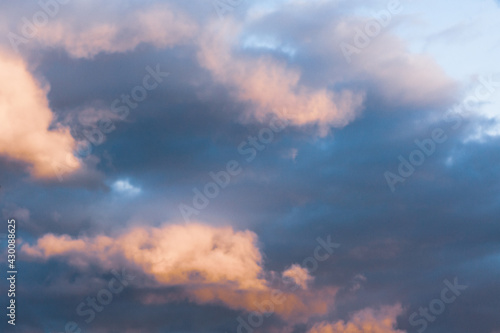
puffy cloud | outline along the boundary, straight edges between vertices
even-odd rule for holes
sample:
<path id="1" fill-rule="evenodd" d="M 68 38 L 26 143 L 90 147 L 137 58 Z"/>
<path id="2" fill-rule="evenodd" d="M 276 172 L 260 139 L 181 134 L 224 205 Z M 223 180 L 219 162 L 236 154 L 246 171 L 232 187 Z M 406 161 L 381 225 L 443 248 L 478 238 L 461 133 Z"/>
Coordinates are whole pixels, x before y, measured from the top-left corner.
<path id="1" fill-rule="evenodd" d="M 249 231 L 235 232 L 230 227 L 222 228 L 215 228 L 199 224 L 190 225 L 167 225 L 160 228 L 137 227 L 115 238 L 102 235 L 91 238 L 84 237 L 79 239 L 73 239 L 66 235 L 58 236 L 48 234 L 39 239 L 35 246 L 25 245 L 22 251 L 33 257 L 49 258 L 54 256 L 67 255 L 71 257 L 87 257 L 87 262 L 96 261 L 107 268 L 113 267 L 113 258 L 120 256 L 139 267 L 146 273 L 152 276 L 159 282 L 166 285 L 191 284 L 234 284 L 237 289 L 265 289 L 265 281 L 260 278 L 262 271 L 262 257 L 256 245 L 256 235 Z"/>
<path id="2" fill-rule="evenodd" d="M 228 25 L 224 33 L 212 31 L 213 27 L 207 29 L 208 32 L 201 36 L 198 56 L 200 64 L 211 72 L 215 80 L 228 86 L 239 100 L 251 103 L 253 107 L 252 116 L 262 121 L 267 115 L 272 114 L 287 120 L 296 125 L 319 124 L 322 134 L 326 134 L 330 126 L 342 127 L 354 119 L 363 102 L 364 95 L 347 90 L 335 92 L 325 88 L 312 88 L 300 83 L 301 73 L 300 68 L 292 68 L 285 63 L 268 56 L 253 57 L 249 56 L 235 55 L 230 48 L 236 45 L 236 34 L 241 28 L 235 25 Z"/>
<path id="3" fill-rule="evenodd" d="M 292 280 L 293 282 L 299 286 L 304 289 L 307 289 L 308 285 L 308 284 L 313 278 L 309 273 L 307 269 L 300 266 L 301 265 L 294 264 L 289 268 L 282 273 L 283 278 L 288 278 Z"/>
<path id="4" fill-rule="evenodd" d="M 80 168 L 80 162 L 73 155 L 75 143 L 67 128 L 60 126 L 49 129 L 53 122 L 53 115 L 49 107 L 47 97 L 48 87 L 40 84 L 31 74 L 22 60 L 14 58 L 7 54 L 0 52 L 0 71 L 3 75 L 0 84 L 0 153 L 12 159 L 25 162 L 29 165 L 32 175 L 38 178 L 53 178 L 57 176 L 56 169 L 63 165 L 65 172 L 73 172 Z"/>
<path id="5" fill-rule="evenodd" d="M 325 322 L 317 324 L 308 332 L 311 333 L 391 333 L 403 333 L 405 332 L 394 328 L 396 324 L 396 319 L 403 311 L 401 305 L 396 305 L 391 307 L 383 307 L 379 310 L 376 310 L 368 308 L 355 313 L 352 317 L 349 322 L 339 321 L 335 323 L 327 323 Z"/>
<path id="6" fill-rule="evenodd" d="M 123 10 L 122 2 L 111 2 L 104 5 L 100 3 L 91 4 L 82 2 L 75 2 L 72 15 L 68 15 L 49 23 L 38 31 L 37 38 L 42 44 L 53 47 L 63 47 L 72 57 L 90 58 L 101 52 L 109 53 L 130 51 L 141 43 L 149 43 L 159 48 L 163 48 L 189 41 L 197 33 L 197 24 L 173 5 L 165 3 L 139 7 L 133 10 Z M 100 7 L 100 14 L 95 13 L 95 6 Z"/>
<path id="7" fill-rule="evenodd" d="M 311 314 L 325 314 L 338 289 L 330 287 L 320 292 L 301 290 L 292 285 L 280 290 L 271 288 L 271 283 L 264 278 L 266 274 L 263 268 L 262 255 L 256 245 L 257 237 L 252 231 L 235 231 L 229 227 L 215 227 L 199 224 L 188 225 L 166 225 L 158 228 L 150 227 L 136 227 L 115 238 L 101 235 L 92 238 L 86 237 L 74 239 L 67 235 L 59 236 L 48 234 L 40 238 L 34 245 L 24 244 L 21 251 L 33 260 L 62 257 L 70 263 L 84 270 L 91 264 L 97 264 L 106 269 L 118 268 L 116 263 L 125 261 L 132 267 L 139 268 L 146 274 L 153 277 L 162 286 L 183 286 L 190 301 L 202 304 L 209 303 L 219 303 L 231 308 L 262 312 L 262 308 L 272 307 L 272 311 L 286 318 L 298 321 L 307 319 Z M 283 276 L 291 276 L 297 284 L 307 288 L 306 282 L 312 279 L 305 270 L 294 264 Z M 143 302 L 149 304 L 168 303 L 172 299 L 171 295 L 145 293 L 142 297 Z"/>
<path id="8" fill-rule="evenodd" d="M 30 256 L 43 257 L 48 258 L 53 256 L 61 255 L 70 252 L 77 252 L 82 251 L 86 249 L 88 245 L 85 240 L 78 239 L 74 241 L 69 235 L 56 236 L 52 234 L 49 234 L 39 239 L 36 247 L 31 247 L 27 244 L 23 246 L 23 251 Z"/>

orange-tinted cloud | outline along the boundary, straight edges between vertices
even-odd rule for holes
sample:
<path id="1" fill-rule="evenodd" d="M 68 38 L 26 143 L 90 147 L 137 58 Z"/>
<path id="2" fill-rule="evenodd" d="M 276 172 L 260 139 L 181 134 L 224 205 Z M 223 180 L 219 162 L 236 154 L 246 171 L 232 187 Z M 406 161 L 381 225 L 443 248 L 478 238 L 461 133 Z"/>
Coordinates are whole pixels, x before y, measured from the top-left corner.
<path id="1" fill-rule="evenodd" d="M 309 271 L 305 268 L 304 268 L 297 264 L 294 264 L 289 268 L 282 273 L 283 278 L 288 278 L 292 280 L 296 285 L 300 286 L 304 290 L 308 288 L 308 283 L 313 280 L 313 278 L 309 273 Z"/>
<path id="2" fill-rule="evenodd" d="M 299 69 L 289 67 L 284 63 L 267 56 L 255 58 L 234 55 L 231 48 L 235 42 L 235 36 L 238 28 L 235 24 L 224 31 L 212 31 L 207 27 L 207 32 L 200 37 L 200 50 L 198 54 L 198 58 L 201 65 L 210 70 L 215 80 L 228 86 L 241 101 L 253 103 L 252 115 L 259 120 L 270 114 L 275 115 L 287 120 L 296 125 L 319 124 L 322 134 L 326 134 L 330 126 L 342 127 L 352 121 L 361 107 L 364 99 L 364 95 L 347 90 L 336 92 L 323 88 L 316 89 L 300 84 L 301 73 Z"/>
<path id="3" fill-rule="evenodd" d="M 123 11 L 123 3 L 111 2 L 106 4 L 98 3 L 93 4 L 77 2 L 72 4 L 77 15 L 65 16 L 51 22 L 45 27 L 39 29 L 36 39 L 45 45 L 55 47 L 63 47 L 72 57 L 90 58 L 101 52 L 109 53 L 130 51 L 141 43 L 150 43 L 156 47 L 163 48 L 182 43 L 186 43 L 195 35 L 198 28 L 196 23 L 177 9 L 166 3 L 146 6 L 132 11 L 128 10 Z M 95 6 L 100 6 L 100 13 L 95 13 Z M 87 15 L 81 14 L 87 12 Z"/>
<path id="4" fill-rule="evenodd" d="M 334 299 L 338 289 L 333 287 L 312 291 L 306 291 L 294 288 L 274 289 L 237 291 L 229 289 L 225 287 L 215 287 L 206 287 L 191 291 L 193 300 L 198 303 L 217 302 L 235 309 L 243 309 L 247 311 L 256 311 L 261 313 L 270 312 L 275 313 L 285 319 L 294 323 L 305 322 L 312 316 L 326 314 L 330 306 L 334 303 Z"/>
<path id="5" fill-rule="evenodd" d="M 0 51 L 0 71 L 2 75 L 0 82 L 0 154 L 28 164 L 32 175 L 38 178 L 56 178 L 55 166 L 64 166 L 65 172 L 75 171 L 80 168 L 80 162 L 73 155 L 75 143 L 67 128 L 57 126 L 53 129 L 49 130 L 53 120 L 53 115 L 49 107 L 47 97 L 48 87 L 40 84 L 31 74 L 23 61 Z"/>
<path id="6" fill-rule="evenodd" d="M 262 255 L 256 244 L 258 239 L 252 231 L 235 231 L 230 227 L 216 227 L 200 224 L 188 225 L 167 225 L 160 227 L 136 227 L 114 238 L 102 235 L 91 238 L 85 237 L 74 239 L 66 235 L 58 236 L 48 234 L 39 239 L 35 245 L 23 244 L 22 253 L 33 259 L 46 259 L 54 257 L 62 257 L 71 264 L 84 269 L 90 264 L 97 264 L 106 269 L 118 268 L 117 263 L 125 262 L 155 279 L 160 285 L 183 286 L 189 300 L 198 303 L 219 303 L 231 308 L 252 311 L 261 311 L 261 307 L 272 306 L 274 312 L 287 319 L 306 320 L 310 315 L 325 314 L 332 303 L 338 289 L 330 288 L 317 292 L 299 288 L 300 283 L 307 288 L 306 282 L 312 279 L 305 270 L 296 265 L 284 272 L 297 281 L 279 291 L 270 287 L 271 283 L 264 278 L 263 260 Z M 146 303 L 165 303 L 171 300 L 171 295 L 144 294 L 142 300 Z"/>
<path id="7" fill-rule="evenodd" d="M 34 246 L 25 245 L 22 251 L 33 257 L 47 258 L 62 255 L 86 257 L 90 261 L 96 261 L 105 267 L 113 267 L 113 257 L 120 256 L 139 267 L 146 273 L 152 276 L 159 282 L 166 285 L 193 284 L 233 284 L 238 289 L 248 289 L 265 290 L 265 280 L 261 279 L 262 269 L 262 257 L 259 250 L 255 245 L 256 235 L 249 231 L 236 232 L 229 227 L 223 228 L 215 228 L 200 224 L 189 225 L 167 225 L 160 228 L 137 227 L 114 239 L 110 237 L 101 235 L 93 238 L 73 239 L 66 235 L 56 236 L 49 234 L 40 238 Z"/>
<path id="8" fill-rule="evenodd" d="M 394 328 L 396 324 L 396 319 L 403 311 L 401 305 L 396 305 L 391 307 L 383 307 L 378 310 L 371 309 L 369 308 L 355 313 L 347 323 L 343 321 L 339 321 L 335 323 L 330 323 L 324 322 L 315 325 L 308 333 L 388 333 L 403 333 L 405 332 Z"/>

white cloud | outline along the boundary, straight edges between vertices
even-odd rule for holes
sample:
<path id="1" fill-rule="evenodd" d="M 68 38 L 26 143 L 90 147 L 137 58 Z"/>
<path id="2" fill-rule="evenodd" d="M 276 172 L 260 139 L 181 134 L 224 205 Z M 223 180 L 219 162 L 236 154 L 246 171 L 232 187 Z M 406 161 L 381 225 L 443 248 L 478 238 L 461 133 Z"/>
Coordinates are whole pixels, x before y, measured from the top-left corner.
<path id="1" fill-rule="evenodd" d="M 133 186 L 129 181 L 128 179 L 123 179 L 125 180 L 119 180 L 115 181 L 112 185 L 112 189 L 116 192 L 123 194 L 132 195 L 136 195 L 140 193 L 141 193 L 141 188 Z"/>

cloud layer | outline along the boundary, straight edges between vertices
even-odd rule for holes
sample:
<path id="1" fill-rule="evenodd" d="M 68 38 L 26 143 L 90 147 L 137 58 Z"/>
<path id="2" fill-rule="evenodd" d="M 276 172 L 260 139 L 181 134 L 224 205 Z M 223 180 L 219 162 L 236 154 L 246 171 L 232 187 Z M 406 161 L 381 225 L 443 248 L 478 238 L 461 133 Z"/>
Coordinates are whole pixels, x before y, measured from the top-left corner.
<path id="1" fill-rule="evenodd" d="M 500 49 L 494 33 L 499 9 L 490 1 L 478 3 L 462 0 L 453 5 L 428 0 L 402 1 L 403 11 L 391 18 L 390 23 L 347 61 L 339 45 L 350 42 L 389 5 L 387 1 L 283 0 L 227 1 L 231 5 L 221 21 L 211 1 L 112 0 L 105 3 L 76 0 L 68 2 L 13 54 L 7 38 L 1 40 L 0 72 L 0 207 L 5 219 L 15 218 L 18 224 L 19 264 L 19 333 L 63 332 L 67 320 L 78 320 L 85 332 L 237 332 L 242 319 L 254 332 L 321 333 L 397 333 L 414 331 L 408 316 L 437 297 L 445 279 L 468 284 L 467 290 L 435 321 L 429 323 L 426 333 L 490 333 L 498 331 L 500 237 L 498 230 L 500 179 L 499 136 L 474 134 L 496 126 L 498 76 L 493 74 Z M 137 276 L 88 327 L 74 309 L 89 297 L 96 297 L 122 269 Z M 0 31 L 6 37 L 10 31 L 21 34 L 22 25 L 41 9 L 39 2 L 5 2 L 0 5 Z M 163 221 L 181 221 L 180 204 L 192 204 L 194 191 L 216 181 L 221 187 L 197 217 L 203 224 L 163 224 Z M 388 171 L 397 173 L 402 159 L 415 160 L 420 149 L 425 159 L 392 193 L 383 174 Z M 477 103 L 469 99 L 472 111 L 451 119 L 445 116 L 450 107 L 473 95 L 480 77 L 488 78 Z M 265 129 L 273 115 L 288 121 L 288 126 L 263 145 Z M 171 73 L 154 88 L 141 95 L 149 68 Z M 141 101 L 131 106 L 125 120 L 112 112 L 114 100 L 125 106 L 131 94 Z M 231 160 L 239 162 L 242 172 L 226 182 L 223 171 Z M 79 161 L 73 158 L 74 145 L 91 148 L 88 156 Z M 318 239 L 342 243 L 332 254 L 319 245 Z M 440 128 L 447 139 L 434 145 L 427 140 Z M 57 180 L 57 166 L 63 174 L 62 182 Z M 90 140 L 90 132 L 103 140 Z"/>

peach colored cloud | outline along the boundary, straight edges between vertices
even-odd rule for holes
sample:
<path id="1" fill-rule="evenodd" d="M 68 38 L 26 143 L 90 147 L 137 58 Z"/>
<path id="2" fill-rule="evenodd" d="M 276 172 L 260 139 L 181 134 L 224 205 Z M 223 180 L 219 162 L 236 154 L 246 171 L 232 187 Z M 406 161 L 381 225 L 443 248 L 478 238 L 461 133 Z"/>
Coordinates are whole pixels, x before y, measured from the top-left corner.
<path id="1" fill-rule="evenodd" d="M 290 279 L 304 290 L 308 288 L 308 283 L 313 280 L 313 278 L 309 273 L 309 271 L 305 268 L 304 268 L 297 264 L 294 264 L 289 268 L 282 273 L 283 278 L 288 278 Z"/>
<path id="2" fill-rule="evenodd" d="M 35 246 L 24 245 L 22 251 L 32 257 L 47 258 L 64 255 L 86 258 L 88 262 L 98 262 L 106 268 L 113 267 L 113 259 L 119 256 L 141 268 L 146 273 L 152 276 L 159 282 L 166 285 L 191 284 L 233 284 L 235 288 L 265 290 L 265 280 L 261 279 L 262 269 L 261 265 L 262 259 L 260 252 L 256 246 L 256 235 L 249 231 L 233 231 L 231 227 L 221 228 L 215 228 L 200 224 L 190 225 L 167 225 L 160 228 L 137 227 L 115 238 L 101 235 L 91 238 L 73 239 L 66 235 L 58 236 L 48 234 L 39 239 Z"/>
<path id="3" fill-rule="evenodd" d="M 266 308 L 273 308 L 272 312 L 293 323 L 306 322 L 311 316 L 318 315 L 324 315 L 333 304 L 338 288 L 334 287 L 311 291 L 297 290 L 294 288 L 280 290 L 276 289 L 269 289 L 257 291 L 236 291 L 223 287 L 206 287 L 191 291 L 193 300 L 201 304 L 209 302 L 218 302 L 235 309 L 243 309 L 247 311 L 255 311 L 263 313 L 267 311 Z"/>
<path id="4" fill-rule="evenodd" d="M 27 163 L 33 176 L 40 178 L 53 178 L 57 176 L 54 166 L 64 166 L 65 172 L 72 172 L 80 168 L 80 162 L 73 155 L 75 143 L 67 128 L 57 126 L 53 129 L 48 130 L 53 121 L 53 115 L 49 107 L 47 97 L 48 87 L 42 85 L 32 76 L 24 62 L 5 53 L 0 52 L 0 71 L 2 75 L 0 82 L 0 154 L 12 159 Z"/>
<path id="5" fill-rule="evenodd" d="M 66 235 L 58 236 L 48 234 L 40 238 L 34 245 L 24 244 L 21 249 L 23 254 L 34 260 L 58 257 L 63 258 L 71 264 L 84 269 L 90 264 L 99 265 L 106 269 L 117 268 L 118 263 L 125 262 L 155 279 L 160 285 L 183 286 L 188 299 L 197 303 L 218 303 L 232 308 L 259 312 L 263 304 L 272 304 L 274 312 L 285 318 L 296 321 L 305 320 L 311 315 L 325 314 L 334 299 L 338 288 L 328 288 L 317 292 L 289 286 L 279 291 L 270 287 L 271 283 L 264 278 L 262 254 L 256 245 L 257 237 L 252 231 L 235 231 L 230 227 L 216 227 L 200 224 L 188 225 L 167 225 L 160 227 L 135 227 L 114 238 L 102 235 L 74 239 Z M 145 303 L 166 303 L 172 300 L 172 296 L 145 292 L 141 300 Z M 298 282 L 304 282 L 303 271 L 298 267 L 285 271 L 300 273 Z"/>
<path id="6" fill-rule="evenodd" d="M 52 21 L 44 27 L 39 29 L 36 39 L 44 45 L 54 47 L 63 47 L 71 56 L 81 58 L 91 58 L 101 52 L 110 53 L 131 51 L 141 43 L 150 43 L 156 47 L 163 48 L 188 42 L 197 32 L 197 24 L 186 15 L 171 5 L 165 3 L 139 7 L 133 10 L 123 10 L 121 2 L 112 2 L 104 4 L 96 2 L 93 6 L 83 2 L 73 2 L 73 15 L 63 16 Z M 99 12 L 95 13 L 95 8 L 99 8 Z"/>
<path id="7" fill-rule="evenodd" d="M 383 307 L 378 310 L 368 308 L 355 313 L 347 323 L 343 321 L 339 321 L 335 323 L 329 323 L 325 322 L 317 324 L 311 329 L 307 333 L 385 333 L 404 333 L 404 331 L 395 329 L 396 319 L 403 311 L 401 305 L 396 305 L 391 307 Z"/>
<path id="8" fill-rule="evenodd" d="M 324 288 L 320 290 L 312 291 L 295 290 L 286 288 L 278 289 L 274 289 L 268 288 L 264 290 L 246 289 L 248 290 L 235 289 L 227 285 L 212 285 L 185 286 L 185 293 L 181 295 L 169 293 L 163 294 L 157 290 L 153 291 L 144 291 L 140 297 L 140 301 L 145 304 L 156 304 L 156 305 L 185 300 L 187 299 L 198 304 L 219 304 L 233 309 L 242 310 L 249 312 L 255 311 L 263 314 L 269 311 L 270 312 L 278 315 L 291 323 L 305 323 L 313 316 L 326 314 L 333 305 L 338 288 L 334 287 Z"/>
<path id="9" fill-rule="evenodd" d="M 200 37 L 198 57 L 200 64 L 211 72 L 216 81 L 228 86 L 239 100 L 252 103 L 253 107 L 252 115 L 260 121 L 270 114 L 277 115 L 295 125 L 319 124 L 322 135 L 326 134 L 330 126 L 343 127 L 355 118 L 363 103 L 364 95 L 347 90 L 339 92 L 334 92 L 324 88 L 311 88 L 300 83 L 301 73 L 299 69 L 292 68 L 283 63 L 268 56 L 253 57 L 249 56 L 235 55 L 230 48 L 236 45 L 236 34 L 239 29 L 238 25 L 229 25 L 227 29 L 223 31 L 211 30 L 210 26 L 205 33 Z"/>

